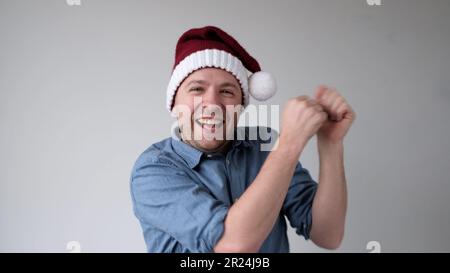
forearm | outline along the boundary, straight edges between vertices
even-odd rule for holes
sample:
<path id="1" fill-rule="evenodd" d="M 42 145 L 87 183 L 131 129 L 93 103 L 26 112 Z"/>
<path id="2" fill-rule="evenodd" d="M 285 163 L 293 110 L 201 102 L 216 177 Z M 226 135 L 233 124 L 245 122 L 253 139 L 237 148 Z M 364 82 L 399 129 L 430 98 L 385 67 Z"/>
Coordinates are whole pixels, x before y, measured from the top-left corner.
<path id="1" fill-rule="evenodd" d="M 270 153 L 257 176 L 249 187 L 238 200 L 229 210 L 224 225 L 224 233 L 215 248 L 215 252 L 257 252 L 272 229 L 275 222 L 280 213 L 281 208 L 289 187 L 299 157 L 300 151 L 279 143 L 278 148 Z"/>
<path id="2" fill-rule="evenodd" d="M 347 204 L 347 193 L 344 166 L 344 150 L 342 142 L 334 143 L 329 143 L 318 138 L 319 162 L 320 160 L 319 175 L 319 185 L 313 202 L 312 213 L 313 222 L 311 232 L 311 238 L 316 245 L 323 247 L 333 249 L 337 248 L 340 244 L 343 237 L 345 225 L 345 219 Z"/>

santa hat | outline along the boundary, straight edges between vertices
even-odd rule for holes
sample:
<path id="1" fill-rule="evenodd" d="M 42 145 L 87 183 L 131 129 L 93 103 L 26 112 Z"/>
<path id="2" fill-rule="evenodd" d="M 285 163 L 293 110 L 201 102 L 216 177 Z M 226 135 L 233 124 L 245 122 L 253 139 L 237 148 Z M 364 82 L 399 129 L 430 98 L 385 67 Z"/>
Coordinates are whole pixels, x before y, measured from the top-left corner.
<path id="1" fill-rule="evenodd" d="M 220 68 L 227 71 L 236 77 L 240 85 L 243 92 L 243 105 L 247 106 L 249 102 L 249 94 L 256 99 L 263 102 L 273 96 L 276 92 L 276 83 L 274 78 L 271 74 L 262 71 L 257 61 L 231 36 L 219 28 L 212 26 L 207 26 L 202 28 L 196 28 L 186 31 L 179 39 L 176 46 L 175 61 L 172 73 L 167 90 L 167 109 L 171 112 L 176 92 L 182 81 L 193 72 L 201 68 L 210 67 Z M 253 73 L 249 78 L 247 71 Z"/>

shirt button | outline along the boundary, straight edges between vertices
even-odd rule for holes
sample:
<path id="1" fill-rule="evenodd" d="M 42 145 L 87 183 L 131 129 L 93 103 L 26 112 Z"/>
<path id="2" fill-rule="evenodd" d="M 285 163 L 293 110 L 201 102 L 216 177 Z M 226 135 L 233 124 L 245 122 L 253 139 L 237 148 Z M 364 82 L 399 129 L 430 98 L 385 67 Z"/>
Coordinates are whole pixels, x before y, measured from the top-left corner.
<path id="1" fill-rule="evenodd" d="M 211 158 L 213 156 L 210 154 L 205 155 L 208 157 L 206 158 Z"/>

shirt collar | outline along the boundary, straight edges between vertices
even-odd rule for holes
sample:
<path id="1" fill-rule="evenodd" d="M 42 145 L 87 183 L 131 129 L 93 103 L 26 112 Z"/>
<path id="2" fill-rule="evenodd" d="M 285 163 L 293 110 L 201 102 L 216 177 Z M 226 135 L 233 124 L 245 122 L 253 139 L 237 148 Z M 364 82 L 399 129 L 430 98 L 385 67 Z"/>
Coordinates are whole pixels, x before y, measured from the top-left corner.
<path id="1" fill-rule="evenodd" d="M 183 158 L 191 169 L 196 167 L 199 164 L 202 157 L 205 153 L 197 149 L 186 143 L 181 140 L 179 131 L 178 127 L 174 127 L 172 133 L 171 140 L 173 149 L 179 156 Z M 245 127 L 238 127 L 235 131 L 234 135 L 234 139 L 230 151 L 233 149 L 238 148 L 238 149 L 251 146 L 251 145 L 247 140 L 248 136 Z"/>
<path id="2" fill-rule="evenodd" d="M 175 127 L 172 132 L 171 140 L 174 151 L 182 158 L 183 158 L 191 169 L 196 167 L 198 165 L 203 154 L 204 153 L 187 144 L 182 141 L 180 137 L 178 127 Z"/>
<path id="3" fill-rule="evenodd" d="M 249 147 L 251 145 L 248 140 L 248 135 L 247 128 L 249 127 L 237 127 L 234 133 L 233 148 Z"/>

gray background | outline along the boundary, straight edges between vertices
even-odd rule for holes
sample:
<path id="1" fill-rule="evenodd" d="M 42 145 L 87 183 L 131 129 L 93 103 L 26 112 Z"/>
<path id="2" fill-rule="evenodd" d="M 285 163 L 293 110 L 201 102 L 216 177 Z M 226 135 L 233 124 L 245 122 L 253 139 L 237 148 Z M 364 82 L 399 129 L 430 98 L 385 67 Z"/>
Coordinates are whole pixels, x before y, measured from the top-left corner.
<path id="1" fill-rule="evenodd" d="M 83 252 L 142 252 L 145 247 L 140 227 L 132 212 L 129 190 L 130 171 L 137 156 L 152 143 L 168 136 L 173 121 L 165 109 L 165 90 L 170 74 L 176 40 L 188 28 L 216 24 L 237 38 L 260 62 L 265 70 L 272 72 L 278 80 L 279 92 L 269 103 L 283 105 L 288 98 L 303 94 L 311 95 L 315 86 L 324 83 L 334 86 L 345 96 L 359 116 L 346 139 L 346 172 L 349 190 L 349 204 L 346 236 L 339 251 L 368 252 L 365 245 L 370 241 L 379 241 L 383 252 L 450 251 L 450 178 L 450 147 L 449 143 L 450 121 L 450 0 L 382 0 L 382 6 L 368 6 L 365 0 L 325 1 L 123 1 L 81 0 L 81 6 L 68 6 L 65 0 L 0 0 L 0 251 L 27 252 L 67 252 L 66 245 L 71 240 L 79 241 Z M 300 158 L 316 180 L 318 171 L 316 144 L 313 139 Z M 289 230 L 292 252 L 324 251 Z"/>

